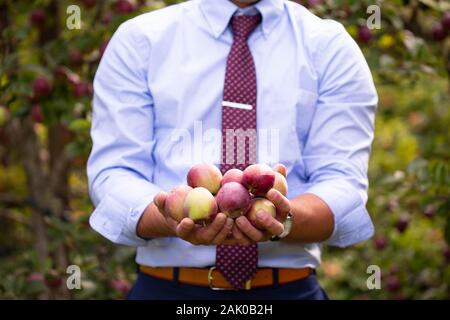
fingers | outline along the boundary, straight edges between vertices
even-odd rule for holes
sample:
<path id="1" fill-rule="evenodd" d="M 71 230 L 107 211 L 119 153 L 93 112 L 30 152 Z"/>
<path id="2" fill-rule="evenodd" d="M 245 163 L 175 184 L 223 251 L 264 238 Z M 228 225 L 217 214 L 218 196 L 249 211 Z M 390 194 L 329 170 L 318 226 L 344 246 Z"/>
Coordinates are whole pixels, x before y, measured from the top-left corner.
<path id="1" fill-rule="evenodd" d="M 236 219 L 236 223 L 239 229 L 244 235 L 248 237 L 252 240 L 256 242 L 261 241 L 265 238 L 263 233 L 262 231 L 255 228 L 246 217 L 243 216 Z"/>
<path id="2" fill-rule="evenodd" d="M 285 178 L 287 174 L 287 170 L 286 168 L 283 164 L 279 163 L 277 164 L 273 167 L 273 171 L 274 170 L 278 172 L 284 176 Z"/>
<path id="3" fill-rule="evenodd" d="M 154 199 L 153 203 L 154 202 L 159 211 L 163 214 L 164 214 L 164 209 L 166 197 L 167 197 L 168 193 L 164 192 L 159 192 L 159 193 L 155 195 Z"/>
<path id="4" fill-rule="evenodd" d="M 176 235 L 184 240 L 196 245 L 203 244 L 209 245 L 210 244 L 219 244 L 223 242 L 227 237 L 231 230 L 233 225 L 233 220 L 229 218 L 228 219 L 224 213 L 217 214 L 212 223 L 204 227 L 197 226 L 194 221 L 188 218 L 184 218 L 176 227 Z"/>
<path id="5" fill-rule="evenodd" d="M 214 219 L 211 224 L 210 224 L 205 227 L 198 229 L 196 237 L 201 241 L 199 242 L 210 244 L 215 238 L 222 230 L 224 228 L 226 221 L 227 223 L 227 218 L 225 214 L 221 213 L 218 213 Z"/>
<path id="6" fill-rule="evenodd" d="M 230 244 L 249 245 L 258 242 L 267 240 L 273 235 L 278 235 L 282 233 L 284 229 L 282 224 L 276 219 L 264 212 L 258 212 L 257 217 L 259 225 L 256 229 L 245 216 L 239 217 L 234 221 L 222 213 L 218 213 L 214 219 L 208 226 L 202 227 L 195 224 L 194 221 L 188 218 L 183 219 L 175 228 L 177 236 L 194 244 Z M 290 210 L 289 201 L 276 190 L 273 189 L 268 192 L 268 199 L 273 202 L 277 209 L 283 216 L 283 221 Z M 165 194 L 158 194 L 155 198 L 155 204 L 159 206 L 165 201 Z M 228 236 L 232 234 L 231 238 Z"/>
<path id="7" fill-rule="evenodd" d="M 175 231 L 175 234 L 179 223 L 175 220 L 170 217 L 171 216 L 167 216 L 166 215 L 165 220 L 167 224 L 171 229 L 171 230 Z"/>
<path id="8" fill-rule="evenodd" d="M 229 218 L 227 218 L 225 224 L 218 234 L 215 237 L 212 243 L 218 245 L 216 244 L 221 244 L 225 241 L 232 229 L 233 225 L 233 219 Z"/>
<path id="9" fill-rule="evenodd" d="M 231 241 L 233 242 L 229 244 L 249 245 L 254 243 L 254 241 L 250 239 L 235 225 L 234 225 L 232 229 L 233 238 Z"/>
<path id="10" fill-rule="evenodd" d="M 177 236 L 183 239 L 187 239 L 192 232 L 195 228 L 195 224 L 194 221 L 188 218 L 184 218 L 184 219 L 180 221 L 180 222 L 176 228 L 176 232 Z"/>
<path id="11" fill-rule="evenodd" d="M 263 212 L 258 212 L 256 215 L 259 223 L 263 229 L 264 228 L 266 232 L 272 235 L 280 235 L 284 230 L 283 224 L 281 223 L 270 215 Z"/>
<path id="12" fill-rule="evenodd" d="M 271 189 L 266 195 L 266 198 L 272 202 L 275 206 L 277 210 L 277 217 L 280 221 L 284 221 L 286 218 L 291 209 L 290 203 L 288 199 L 282 195 L 279 191 L 275 189 Z"/>

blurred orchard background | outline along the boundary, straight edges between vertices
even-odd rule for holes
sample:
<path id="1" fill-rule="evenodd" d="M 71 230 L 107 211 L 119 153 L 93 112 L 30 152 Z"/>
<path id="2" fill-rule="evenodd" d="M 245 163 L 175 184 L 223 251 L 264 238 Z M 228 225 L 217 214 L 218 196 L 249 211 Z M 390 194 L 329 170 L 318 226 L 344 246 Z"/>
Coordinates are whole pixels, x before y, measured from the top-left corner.
<path id="1" fill-rule="evenodd" d="M 92 81 L 99 61 L 111 35 L 122 22 L 136 15 L 181 1 L 83 0 L 0 0 L 0 289 L 0 299 L 46 298 L 75 299 L 122 299 L 135 279 L 134 249 L 113 245 L 89 228 L 88 219 L 92 209 L 88 196 L 85 169 L 86 161 L 91 145 L 89 134 L 91 114 Z M 342 22 L 361 47 L 372 69 L 380 98 L 370 169 L 370 193 L 368 207 L 376 226 L 376 237 L 350 249 L 325 248 L 319 273 L 322 284 L 333 299 L 450 299 L 450 146 L 449 142 L 450 110 L 450 2 L 434 0 L 335 0 L 299 1 L 321 17 L 335 19 Z M 82 273 L 81 290 L 66 290 L 66 267 L 72 264 L 80 266 Z M 366 284 L 368 265 L 379 265 L 382 273 L 381 290 L 368 290 Z M 381 28 L 371 30 L 366 27 L 367 7 L 376 4 L 381 10 Z M 68 29 L 66 23 L 70 15 L 66 10 L 73 3 L 81 9 L 81 29 Z"/>

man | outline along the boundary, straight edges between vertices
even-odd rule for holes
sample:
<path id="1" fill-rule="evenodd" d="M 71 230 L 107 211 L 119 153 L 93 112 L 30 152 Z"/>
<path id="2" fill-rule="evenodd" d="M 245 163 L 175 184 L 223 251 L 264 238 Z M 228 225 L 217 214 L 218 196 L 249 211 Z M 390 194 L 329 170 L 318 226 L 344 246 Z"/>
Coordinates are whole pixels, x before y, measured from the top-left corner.
<path id="1" fill-rule="evenodd" d="M 140 267 L 137 281 L 128 298 L 133 299 L 325 299 L 326 295 L 317 283 L 314 270 L 320 263 L 320 248 L 322 244 L 344 247 L 367 239 L 373 235 L 373 225 L 365 207 L 367 199 L 367 169 L 377 97 L 369 69 L 360 50 L 341 24 L 334 21 L 320 19 L 298 4 L 282 0 L 194 0 L 139 16 L 123 24 L 112 38 L 99 66 L 94 83 L 93 148 L 88 164 L 91 197 L 96 207 L 89 221 L 93 228 L 113 242 L 138 247 L 136 260 Z M 287 176 L 289 191 L 287 198 L 273 188 L 266 196 L 277 208 L 277 218 L 262 214 L 258 216 L 261 227 L 256 230 L 245 216 L 232 220 L 220 212 L 210 224 L 200 227 L 187 217 L 178 224 L 163 211 L 166 194 L 175 186 L 186 184 L 186 173 L 192 165 L 199 162 L 214 163 L 224 172 L 231 167 L 243 168 L 253 162 L 275 165 L 275 169 Z M 226 161 L 225 134 L 228 130 L 256 130 L 257 142 L 252 148 L 251 135 L 245 145 L 233 145 L 230 151 L 245 150 L 245 161 Z"/>

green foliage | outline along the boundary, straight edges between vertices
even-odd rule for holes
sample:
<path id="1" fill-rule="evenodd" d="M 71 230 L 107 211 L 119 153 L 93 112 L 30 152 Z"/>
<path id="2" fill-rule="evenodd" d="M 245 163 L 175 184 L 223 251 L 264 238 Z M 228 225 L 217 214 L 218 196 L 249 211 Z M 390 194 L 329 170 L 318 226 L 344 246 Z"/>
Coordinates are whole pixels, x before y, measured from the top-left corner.
<path id="1" fill-rule="evenodd" d="M 346 249 L 324 248 L 323 264 L 319 271 L 321 282 L 333 299 L 448 299 L 450 290 L 450 184 L 449 137 L 450 112 L 448 72 L 449 68 L 450 36 L 436 41 L 435 27 L 450 7 L 446 1 L 430 0 L 392 1 L 325 0 L 302 2 L 311 4 L 311 10 L 320 16 L 339 20 L 360 44 L 373 73 L 380 97 L 372 155 L 369 168 L 370 184 L 368 207 L 376 228 L 375 239 Z M 65 29 L 66 7 L 74 1 L 37 0 L 33 1 L 17 0 L 0 3 L 0 154 L 0 275 L 0 299 L 41 298 L 43 293 L 62 285 L 67 275 L 55 262 L 55 255 L 49 255 L 44 262 L 44 268 L 35 247 L 35 226 L 32 221 L 33 210 L 42 210 L 30 195 L 30 174 L 24 166 L 19 147 L 10 134 L 25 119 L 31 118 L 43 161 L 49 157 L 53 128 L 57 124 L 64 146 L 64 152 L 70 161 L 68 175 L 68 203 L 64 216 L 44 215 L 51 253 L 62 246 L 67 249 L 69 263 L 79 265 L 82 271 L 82 290 L 71 291 L 72 298 L 122 298 L 135 278 L 134 249 L 113 245 L 91 230 L 87 221 L 92 210 L 86 186 L 85 163 L 91 146 L 89 136 L 91 109 L 92 80 L 104 47 L 114 31 L 125 20 L 138 14 L 182 1 L 133 1 L 132 12 L 117 10 L 119 0 L 91 1 L 75 1 L 81 8 L 82 30 Z M 368 15 L 365 8 L 376 3 L 381 9 L 381 29 L 371 30 L 369 37 L 364 38 L 361 33 Z M 368 265 L 380 265 L 382 276 L 382 290 L 367 290 Z M 43 75 L 49 82 L 50 92 L 42 96 L 36 93 L 34 81 Z M 42 10 L 46 18 L 40 24 L 38 10 Z M 42 172 L 49 171 L 49 165 L 41 167 Z M 7 10 L 7 18 L 1 14 Z"/>

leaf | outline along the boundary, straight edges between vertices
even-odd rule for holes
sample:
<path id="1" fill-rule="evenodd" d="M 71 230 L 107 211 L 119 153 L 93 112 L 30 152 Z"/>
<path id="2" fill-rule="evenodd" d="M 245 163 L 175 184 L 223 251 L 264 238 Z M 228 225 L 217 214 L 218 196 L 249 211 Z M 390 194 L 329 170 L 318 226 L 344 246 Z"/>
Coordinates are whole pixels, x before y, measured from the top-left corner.
<path id="1" fill-rule="evenodd" d="M 77 119 L 73 121 L 72 121 L 69 126 L 69 129 L 77 133 L 81 133 L 89 130 L 91 125 L 89 120 L 85 119 Z"/>

